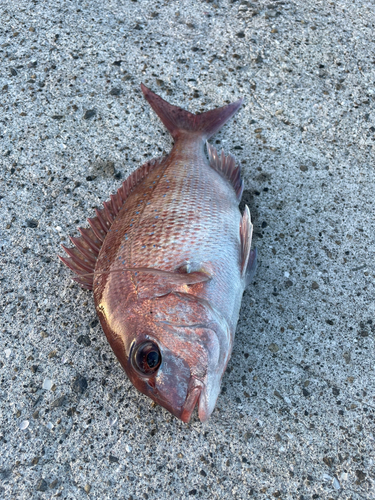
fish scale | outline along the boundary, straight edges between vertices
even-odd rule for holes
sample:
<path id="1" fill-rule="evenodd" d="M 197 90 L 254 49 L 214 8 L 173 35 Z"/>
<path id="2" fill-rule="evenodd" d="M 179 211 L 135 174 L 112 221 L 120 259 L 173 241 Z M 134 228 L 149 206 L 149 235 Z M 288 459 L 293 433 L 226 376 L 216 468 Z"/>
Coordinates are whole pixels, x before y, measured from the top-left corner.
<path id="1" fill-rule="evenodd" d="M 168 103 L 142 85 L 143 94 L 176 141 L 168 157 L 150 161 L 132 173 L 119 189 L 89 221 L 91 229 L 80 229 L 81 238 L 72 238 L 74 248 L 64 248 L 70 258 L 61 258 L 77 275 L 76 280 L 83 286 L 93 290 L 97 313 L 111 347 L 135 387 L 185 422 L 189 420 L 197 403 L 199 418 L 206 421 L 214 409 L 219 392 L 221 380 L 231 354 L 243 291 L 250 281 L 256 266 L 256 251 L 251 250 L 252 227 L 248 207 L 241 217 L 238 206 L 243 190 L 243 181 L 233 156 L 219 155 L 214 147 L 207 144 L 209 161 L 204 150 L 204 144 L 239 108 L 242 101 L 198 115 L 194 115 Z"/>

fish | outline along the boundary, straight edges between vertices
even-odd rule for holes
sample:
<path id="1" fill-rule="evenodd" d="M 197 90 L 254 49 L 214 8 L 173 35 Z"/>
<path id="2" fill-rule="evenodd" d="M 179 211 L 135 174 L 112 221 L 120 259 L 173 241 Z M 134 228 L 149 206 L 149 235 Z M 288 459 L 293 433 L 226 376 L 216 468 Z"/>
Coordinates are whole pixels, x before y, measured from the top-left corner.
<path id="1" fill-rule="evenodd" d="M 96 216 L 88 219 L 89 228 L 78 228 L 81 237 L 70 237 L 73 247 L 63 247 L 68 256 L 59 259 L 75 273 L 74 280 L 85 288 L 93 291 L 96 312 L 111 348 L 135 388 L 185 423 L 189 422 L 196 406 L 201 423 L 207 421 L 214 409 L 220 392 L 221 381 L 231 355 L 243 292 L 254 276 L 257 262 L 257 250 L 251 248 L 253 227 L 248 206 L 241 215 L 239 205 L 244 187 L 240 168 L 233 155 L 220 153 L 207 142 L 241 107 L 243 99 L 200 114 L 194 114 L 169 103 L 141 84 L 143 95 L 174 139 L 174 146 L 167 156 L 150 160 L 133 172 L 102 207 L 95 209 Z"/>

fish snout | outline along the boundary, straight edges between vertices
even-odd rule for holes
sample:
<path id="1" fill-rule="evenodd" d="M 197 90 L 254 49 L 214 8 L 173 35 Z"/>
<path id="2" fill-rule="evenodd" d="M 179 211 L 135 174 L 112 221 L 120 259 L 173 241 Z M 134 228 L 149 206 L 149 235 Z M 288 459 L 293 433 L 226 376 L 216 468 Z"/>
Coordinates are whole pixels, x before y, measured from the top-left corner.
<path id="1" fill-rule="evenodd" d="M 215 408 L 216 402 L 220 392 L 221 380 L 223 374 L 229 357 L 230 351 L 228 344 L 229 332 L 229 328 L 223 328 L 218 335 L 217 331 L 206 329 L 207 336 L 205 340 L 205 344 L 208 362 L 206 373 L 198 378 L 192 374 L 187 391 L 187 396 L 181 411 L 180 419 L 185 422 L 189 421 L 196 405 L 198 404 L 198 415 L 201 422 L 207 421 Z"/>
<path id="2" fill-rule="evenodd" d="M 198 409 L 198 415 L 201 422 L 204 422 L 208 420 L 215 408 L 216 403 L 220 392 L 220 378 L 213 381 L 209 381 L 203 388 L 200 395 Z"/>
<path id="3" fill-rule="evenodd" d="M 207 384 L 194 377 L 191 377 L 187 393 L 186 399 L 182 407 L 179 417 L 185 423 L 189 422 L 192 414 L 196 406 L 198 405 L 198 415 L 201 422 L 206 422 L 214 410 L 218 396 L 220 392 L 220 382 L 214 384 L 210 383 Z"/>

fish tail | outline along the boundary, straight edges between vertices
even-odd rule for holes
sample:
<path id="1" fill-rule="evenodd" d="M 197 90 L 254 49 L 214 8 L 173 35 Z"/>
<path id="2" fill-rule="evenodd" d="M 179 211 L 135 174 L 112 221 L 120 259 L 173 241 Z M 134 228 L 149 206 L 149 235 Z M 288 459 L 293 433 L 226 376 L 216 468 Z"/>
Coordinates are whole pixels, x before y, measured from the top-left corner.
<path id="1" fill-rule="evenodd" d="M 147 88 L 145 85 L 141 84 L 141 88 L 144 96 L 170 133 L 175 140 L 185 133 L 194 133 L 200 136 L 204 141 L 213 135 L 235 114 L 242 104 L 243 100 L 242 98 L 228 105 L 196 115 L 178 107 L 170 104 Z"/>

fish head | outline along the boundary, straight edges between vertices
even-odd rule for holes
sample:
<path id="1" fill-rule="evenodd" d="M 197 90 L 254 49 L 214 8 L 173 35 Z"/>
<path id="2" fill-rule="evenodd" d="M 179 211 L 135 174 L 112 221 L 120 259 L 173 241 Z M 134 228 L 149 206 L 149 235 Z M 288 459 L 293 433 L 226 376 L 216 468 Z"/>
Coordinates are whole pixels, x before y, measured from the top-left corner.
<path id="1" fill-rule="evenodd" d="M 197 404 L 199 417 L 202 422 L 207 420 L 214 409 L 220 390 L 221 379 L 229 359 L 232 341 L 226 322 L 211 308 L 208 302 L 193 295 L 182 293 L 172 293 L 151 299 L 131 301 L 116 314 L 116 320 L 106 325 L 102 324 L 114 351 L 134 386 L 141 392 L 184 422 L 188 422 Z"/>

